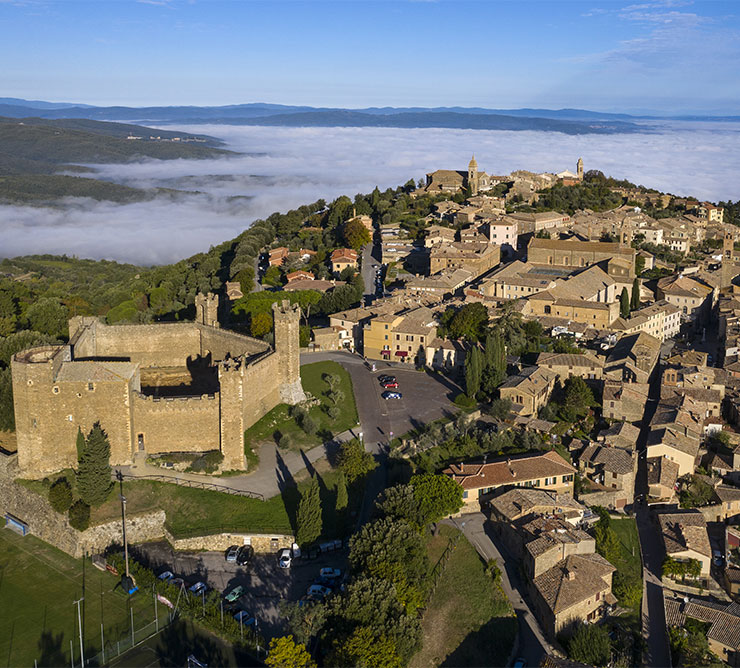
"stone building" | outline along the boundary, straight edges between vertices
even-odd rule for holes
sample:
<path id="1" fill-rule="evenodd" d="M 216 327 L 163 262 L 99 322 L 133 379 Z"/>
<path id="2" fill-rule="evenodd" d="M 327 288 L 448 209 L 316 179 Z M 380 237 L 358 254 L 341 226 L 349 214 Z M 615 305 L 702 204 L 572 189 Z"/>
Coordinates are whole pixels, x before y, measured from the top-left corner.
<path id="1" fill-rule="evenodd" d="M 635 276 L 635 249 L 618 243 L 583 241 L 574 240 L 544 239 L 535 237 L 530 240 L 527 251 L 527 258 L 530 263 L 566 267 L 584 267 L 606 261 L 608 265 L 608 273 L 615 278 L 619 277 L 632 280 Z"/>
<path id="2" fill-rule="evenodd" d="M 299 370 L 299 308 L 286 302 L 273 305 L 275 346 L 219 327 L 216 295 L 197 295 L 195 322 L 110 326 L 93 317 L 74 317 L 69 322 L 70 339 L 67 345 L 41 346 L 17 353 L 11 361 L 19 464 L 22 477 L 38 478 L 77 464 L 76 439 L 78 428 L 87 433 L 97 421 L 109 436 L 112 466 L 132 464 L 136 452 L 148 454 L 220 450 L 224 456 L 223 469 L 244 469 L 244 431 L 280 402 L 294 404 L 304 399 Z"/>

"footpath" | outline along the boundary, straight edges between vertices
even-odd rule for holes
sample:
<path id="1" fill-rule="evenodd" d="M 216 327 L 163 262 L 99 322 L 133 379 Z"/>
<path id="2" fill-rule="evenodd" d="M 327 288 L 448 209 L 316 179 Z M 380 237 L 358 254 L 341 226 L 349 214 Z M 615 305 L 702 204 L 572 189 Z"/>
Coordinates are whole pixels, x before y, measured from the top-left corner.
<path id="1" fill-rule="evenodd" d="M 301 472 L 320 459 L 335 452 L 341 443 L 348 441 L 359 435 L 359 428 L 340 433 L 330 441 L 306 451 L 281 451 L 275 443 L 264 443 L 259 450 L 259 464 L 256 470 L 242 475 L 215 477 L 210 475 L 179 472 L 146 463 L 145 457 L 141 456 L 137 457 L 133 465 L 117 467 L 125 476 L 134 478 L 156 476 L 174 481 L 185 481 L 217 485 L 229 489 L 261 495 L 266 499 L 275 496 Z"/>

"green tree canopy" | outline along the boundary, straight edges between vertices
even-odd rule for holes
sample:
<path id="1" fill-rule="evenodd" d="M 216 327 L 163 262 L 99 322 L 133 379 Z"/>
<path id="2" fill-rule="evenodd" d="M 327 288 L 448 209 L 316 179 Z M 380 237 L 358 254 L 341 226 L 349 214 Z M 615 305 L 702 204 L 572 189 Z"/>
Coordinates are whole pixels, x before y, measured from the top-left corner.
<path id="1" fill-rule="evenodd" d="M 377 463 L 371 453 L 365 451 L 363 443 L 357 439 L 353 439 L 342 444 L 338 458 L 338 464 L 340 469 L 346 477 L 347 481 L 351 484 L 367 475 L 377 467 Z"/>
<path id="2" fill-rule="evenodd" d="M 621 293 L 620 298 L 620 316 L 625 319 L 629 318 L 630 310 L 630 298 L 626 287 L 624 287 Z"/>
<path id="3" fill-rule="evenodd" d="M 461 485 L 450 477 L 442 474 L 434 474 L 425 473 L 415 475 L 411 478 L 410 483 L 421 512 L 425 525 L 432 522 L 436 522 L 447 516 L 458 512 L 462 506 L 463 500 L 463 490 Z"/>
<path id="4" fill-rule="evenodd" d="M 95 423 L 86 440 L 84 449 L 78 461 L 77 480 L 77 491 L 82 501 L 90 506 L 96 507 L 105 502 L 113 486 L 111 475 L 110 456 L 110 446 L 107 435 L 103 430 L 99 423 Z"/>
<path id="5" fill-rule="evenodd" d="M 314 475 L 308 488 L 301 498 L 298 509 L 296 520 L 297 526 L 296 539 L 299 545 L 303 546 L 312 543 L 320 537 L 323 527 L 321 503 L 319 489 L 318 478 Z"/>
<path id="6" fill-rule="evenodd" d="M 402 664 L 397 654 L 394 642 L 385 633 L 377 634 L 369 627 L 362 626 L 355 629 L 348 638 L 334 641 L 334 664 L 342 666 L 354 666 L 358 668 L 401 668 Z"/>
<path id="7" fill-rule="evenodd" d="M 606 627 L 589 624 L 579 624 L 575 629 L 568 643 L 568 655 L 570 659 L 592 666 L 604 666 L 608 664 L 611 658 L 611 642 Z"/>
<path id="8" fill-rule="evenodd" d="M 371 241 L 370 233 L 363 223 L 358 218 L 353 218 L 344 224 L 342 232 L 345 241 L 349 247 L 358 250 Z"/>
<path id="9" fill-rule="evenodd" d="M 32 329 L 46 335 L 59 338 L 64 338 L 67 334 L 67 320 L 68 316 L 66 308 L 60 304 L 58 300 L 50 297 L 45 297 L 38 300 L 30 306 L 26 312 L 26 316 Z"/>
<path id="10" fill-rule="evenodd" d="M 295 641 L 292 635 L 290 635 L 271 639 L 267 656 L 264 664 L 270 668 L 316 668 L 316 662 L 314 661 L 304 645 Z"/>

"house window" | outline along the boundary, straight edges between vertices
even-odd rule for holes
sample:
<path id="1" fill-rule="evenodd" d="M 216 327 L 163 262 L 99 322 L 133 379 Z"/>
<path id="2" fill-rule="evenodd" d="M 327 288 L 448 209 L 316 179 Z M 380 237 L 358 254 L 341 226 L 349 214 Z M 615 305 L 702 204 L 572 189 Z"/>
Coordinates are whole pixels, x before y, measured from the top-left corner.
<path id="1" fill-rule="evenodd" d="M 550 314 L 551 312 L 551 306 L 549 305 L 545 305 L 544 308 L 544 313 L 546 314 Z"/>
<path id="2" fill-rule="evenodd" d="M 53 388 L 53 392 L 54 394 L 58 394 L 60 390 L 59 391 L 59 387 L 55 386 Z"/>
<path id="3" fill-rule="evenodd" d="M 94 383 L 90 382 L 87 385 L 88 392 L 89 391 L 94 391 Z"/>
<path id="4" fill-rule="evenodd" d="M 550 478 L 545 478 L 545 482 L 543 483 L 547 486 L 548 485 L 552 485 L 556 484 L 556 477 L 548 477 Z"/>

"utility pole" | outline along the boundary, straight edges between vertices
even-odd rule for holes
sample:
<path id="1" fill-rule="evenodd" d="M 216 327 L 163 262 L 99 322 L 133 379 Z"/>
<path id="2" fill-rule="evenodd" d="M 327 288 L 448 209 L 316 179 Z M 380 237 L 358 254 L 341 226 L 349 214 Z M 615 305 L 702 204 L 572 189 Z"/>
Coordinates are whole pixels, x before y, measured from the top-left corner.
<path id="1" fill-rule="evenodd" d="M 84 600 L 84 596 L 74 602 L 77 606 L 78 621 L 79 635 L 80 646 L 81 660 L 81 668 L 84 668 L 85 663 L 84 656 L 83 638 L 80 607 L 80 603 Z"/>

